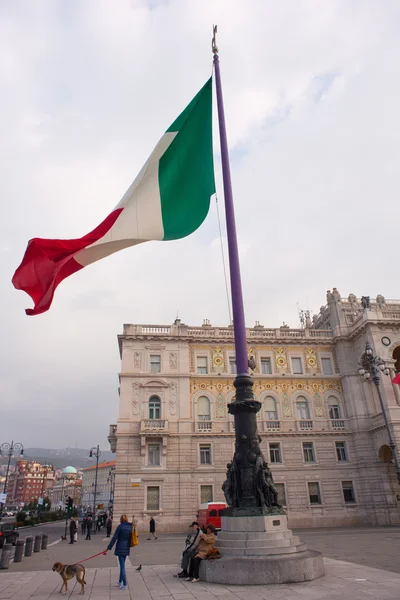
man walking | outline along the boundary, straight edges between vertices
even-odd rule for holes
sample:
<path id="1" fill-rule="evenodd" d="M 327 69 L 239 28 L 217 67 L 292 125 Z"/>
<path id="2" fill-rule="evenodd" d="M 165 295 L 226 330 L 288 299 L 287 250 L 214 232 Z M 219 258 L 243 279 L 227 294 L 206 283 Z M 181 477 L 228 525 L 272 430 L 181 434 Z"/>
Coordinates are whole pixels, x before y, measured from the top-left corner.
<path id="1" fill-rule="evenodd" d="M 182 554 L 181 566 L 182 570 L 176 577 L 183 578 L 188 578 L 188 570 L 190 559 L 195 555 L 197 551 L 197 547 L 200 541 L 199 535 L 201 531 L 200 527 L 198 522 L 193 522 L 190 526 L 193 532 L 187 536 L 185 543 L 185 548 Z"/>
<path id="2" fill-rule="evenodd" d="M 148 540 L 150 540 L 152 535 L 153 535 L 154 539 L 157 539 L 157 537 L 155 533 L 155 521 L 153 517 L 151 517 L 149 524 L 149 535 Z"/>
<path id="3" fill-rule="evenodd" d="M 70 535 L 70 544 L 73 544 L 75 540 L 74 538 L 77 531 L 77 526 L 76 522 L 74 518 L 71 518 L 69 529 Z"/>
<path id="4" fill-rule="evenodd" d="M 91 540 L 92 521 L 92 518 L 90 514 L 89 514 L 87 518 L 86 526 L 87 534 L 85 539 L 87 540 Z"/>

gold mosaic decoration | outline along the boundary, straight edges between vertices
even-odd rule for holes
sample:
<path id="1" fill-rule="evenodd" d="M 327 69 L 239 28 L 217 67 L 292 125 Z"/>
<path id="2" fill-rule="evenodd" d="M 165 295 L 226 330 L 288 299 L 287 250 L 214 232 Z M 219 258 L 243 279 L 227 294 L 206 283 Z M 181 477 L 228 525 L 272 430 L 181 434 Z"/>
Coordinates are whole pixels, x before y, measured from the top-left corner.
<path id="1" fill-rule="evenodd" d="M 224 348 L 220 346 L 216 346 L 211 348 L 212 354 L 212 372 L 220 372 L 225 370 L 226 359 L 225 355 L 226 353 Z"/>
<path id="2" fill-rule="evenodd" d="M 314 395 L 314 408 L 315 416 L 318 417 L 325 417 L 324 404 L 322 400 L 320 394 L 316 393 Z"/>
<path id="3" fill-rule="evenodd" d="M 268 379 L 254 379 L 254 394 L 259 395 L 265 391 L 271 390 L 281 394 L 285 393 L 292 394 L 295 392 L 304 390 L 312 396 L 316 393 L 321 395 L 330 390 L 342 393 L 342 388 L 339 380 L 313 379 L 277 379 Z M 192 378 L 190 382 L 190 388 L 191 394 L 201 391 L 208 391 L 214 394 L 226 394 L 234 390 L 233 383 L 233 378 L 229 379 L 225 378 Z"/>
<path id="4" fill-rule="evenodd" d="M 308 348 L 306 351 L 306 371 L 309 372 L 319 372 L 317 359 L 314 348 Z"/>
<path id="5" fill-rule="evenodd" d="M 287 357 L 285 349 L 281 348 L 277 348 L 275 351 L 274 357 L 275 359 L 276 369 L 279 371 L 285 370 L 287 367 Z"/>

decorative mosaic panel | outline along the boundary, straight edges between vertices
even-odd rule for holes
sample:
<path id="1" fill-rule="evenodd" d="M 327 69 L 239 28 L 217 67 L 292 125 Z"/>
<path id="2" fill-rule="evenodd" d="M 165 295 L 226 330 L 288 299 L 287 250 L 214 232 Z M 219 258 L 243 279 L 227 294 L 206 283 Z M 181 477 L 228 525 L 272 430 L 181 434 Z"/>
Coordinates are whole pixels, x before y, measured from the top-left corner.
<path id="1" fill-rule="evenodd" d="M 211 370 L 214 372 L 221 372 L 225 371 L 226 359 L 226 352 L 224 348 L 220 346 L 216 346 L 211 349 L 212 353 L 212 361 Z"/>
<path id="2" fill-rule="evenodd" d="M 282 403 L 283 415 L 286 417 L 291 417 L 292 415 L 292 406 L 291 402 L 287 393 L 283 393 L 282 398 Z"/>
<path id="3" fill-rule="evenodd" d="M 287 357 L 285 349 L 281 348 L 278 348 L 274 350 L 274 353 L 275 365 L 277 372 L 287 371 Z"/>
<path id="4" fill-rule="evenodd" d="M 306 372 L 314 373 L 319 372 L 318 365 L 317 357 L 314 349 L 309 347 L 306 351 Z"/>
<path id="5" fill-rule="evenodd" d="M 224 396 L 220 393 L 216 396 L 215 409 L 216 418 L 226 418 L 226 402 Z"/>
<path id="6" fill-rule="evenodd" d="M 319 393 L 314 393 L 314 408 L 315 416 L 317 417 L 321 417 L 325 416 L 324 405 L 324 404 Z"/>

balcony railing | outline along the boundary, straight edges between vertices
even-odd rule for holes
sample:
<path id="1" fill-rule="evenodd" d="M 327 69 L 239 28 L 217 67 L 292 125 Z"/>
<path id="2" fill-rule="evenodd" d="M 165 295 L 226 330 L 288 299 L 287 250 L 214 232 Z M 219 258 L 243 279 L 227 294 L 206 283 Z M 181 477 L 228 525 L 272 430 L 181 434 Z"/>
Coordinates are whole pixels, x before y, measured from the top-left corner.
<path id="1" fill-rule="evenodd" d="M 159 419 L 145 419 L 141 421 L 141 430 L 144 431 L 155 431 L 160 432 L 165 431 L 168 427 L 168 422 L 167 420 Z"/>
<path id="2" fill-rule="evenodd" d="M 313 430 L 313 421 L 311 420 L 299 420 L 301 421 L 297 421 L 298 426 L 300 431 Z"/>
<path id="3" fill-rule="evenodd" d="M 346 428 L 344 419 L 331 419 L 330 423 L 333 430 L 343 430 Z"/>
<path id="4" fill-rule="evenodd" d="M 280 431 L 281 427 L 281 424 L 279 420 L 267 420 L 269 421 L 264 421 L 264 431 Z"/>
<path id="5" fill-rule="evenodd" d="M 212 431 L 213 429 L 213 422 L 211 421 L 207 421 L 203 420 L 197 422 L 197 426 L 196 428 L 198 432 L 203 433 L 208 433 Z"/>

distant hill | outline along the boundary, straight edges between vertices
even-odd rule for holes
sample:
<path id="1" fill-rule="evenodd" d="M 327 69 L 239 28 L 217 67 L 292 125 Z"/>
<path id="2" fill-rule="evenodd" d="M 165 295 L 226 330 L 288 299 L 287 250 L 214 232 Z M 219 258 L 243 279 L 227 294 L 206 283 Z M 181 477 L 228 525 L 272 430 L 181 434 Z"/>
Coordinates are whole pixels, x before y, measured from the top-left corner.
<path id="1" fill-rule="evenodd" d="M 32 448 L 24 448 L 24 458 L 31 460 L 36 460 L 42 463 L 47 462 L 53 464 L 56 469 L 62 469 L 70 465 L 76 468 L 84 468 L 95 464 L 95 457 L 91 462 L 89 459 L 89 450 L 87 449 L 72 448 L 58 449 Z M 110 451 L 105 451 L 101 450 L 101 455 L 99 459 L 99 463 L 106 461 L 115 460 L 115 454 Z M 0 463 L 5 463 L 6 461 L 5 457 L 0 457 Z M 13 460 L 13 465 L 15 461 Z"/>

